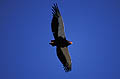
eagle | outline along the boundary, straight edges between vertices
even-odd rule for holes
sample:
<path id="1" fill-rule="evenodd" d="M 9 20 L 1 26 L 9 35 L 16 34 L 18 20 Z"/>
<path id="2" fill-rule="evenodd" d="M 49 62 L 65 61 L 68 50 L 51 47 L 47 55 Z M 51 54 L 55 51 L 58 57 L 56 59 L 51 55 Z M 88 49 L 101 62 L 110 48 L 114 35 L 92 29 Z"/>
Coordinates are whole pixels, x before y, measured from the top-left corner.
<path id="1" fill-rule="evenodd" d="M 51 24 L 52 32 L 55 40 L 51 40 L 51 42 L 49 44 L 53 46 L 56 46 L 56 49 L 57 55 L 59 59 L 63 65 L 65 72 L 67 72 L 71 71 L 71 65 L 72 67 L 71 58 L 68 50 L 68 46 L 72 44 L 72 42 L 67 40 L 65 36 L 64 27 L 64 25 L 61 14 L 60 13 L 59 9 L 57 5 L 57 3 L 53 4 L 52 8 L 52 12 L 53 16 Z"/>

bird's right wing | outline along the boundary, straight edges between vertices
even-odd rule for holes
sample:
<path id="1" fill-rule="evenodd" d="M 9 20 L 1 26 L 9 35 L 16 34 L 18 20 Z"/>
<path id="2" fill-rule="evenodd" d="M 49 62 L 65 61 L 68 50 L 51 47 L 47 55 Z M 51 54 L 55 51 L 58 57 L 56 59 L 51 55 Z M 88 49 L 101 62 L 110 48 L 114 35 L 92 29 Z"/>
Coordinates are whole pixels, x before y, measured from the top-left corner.
<path id="1" fill-rule="evenodd" d="M 62 64 L 63 64 L 64 68 L 64 69 L 66 72 L 71 71 L 71 60 L 68 49 L 67 47 L 57 47 L 57 55 Z"/>
<path id="2" fill-rule="evenodd" d="M 54 4 L 52 7 L 52 10 L 53 18 L 51 23 L 52 29 L 53 34 L 55 39 L 59 38 L 57 37 L 62 37 L 64 40 L 66 37 L 65 38 L 64 25 L 61 14 L 60 13 L 59 9 L 57 5 L 58 4 Z"/>

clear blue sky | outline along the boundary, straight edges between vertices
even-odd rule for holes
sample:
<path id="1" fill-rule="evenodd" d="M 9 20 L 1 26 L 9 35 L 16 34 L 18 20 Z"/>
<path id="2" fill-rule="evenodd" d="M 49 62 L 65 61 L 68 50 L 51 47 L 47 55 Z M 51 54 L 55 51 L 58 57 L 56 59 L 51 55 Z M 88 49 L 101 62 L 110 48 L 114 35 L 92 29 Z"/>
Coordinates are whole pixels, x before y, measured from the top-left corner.
<path id="1" fill-rule="evenodd" d="M 61 64 L 56 55 L 56 48 L 51 46 L 48 44 L 53 37 L 51 30 L 51 21 L 52 17 L 51 12 L 51 7 L 52 3 L 56 1 L 56 0 L 0 0 L 0 79 L 120 79 L 120 0 L 60 0 L 62 1 L 57 0 L 64 22 L 66 35 L 67 39 L 73 42 L 73 45 L 69 46 L 69 51 L 71 56 L 72 62 L 72 71 L 66 74 L 63 69 Z"/>

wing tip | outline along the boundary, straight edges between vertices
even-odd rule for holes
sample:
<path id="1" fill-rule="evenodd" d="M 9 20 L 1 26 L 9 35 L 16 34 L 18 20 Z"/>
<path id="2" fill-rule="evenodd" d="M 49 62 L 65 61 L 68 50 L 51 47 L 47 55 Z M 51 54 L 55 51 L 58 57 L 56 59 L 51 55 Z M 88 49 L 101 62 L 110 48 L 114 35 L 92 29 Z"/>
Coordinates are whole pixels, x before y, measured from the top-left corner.
<path id="1" fill-rule="evenodd" d="M 57 15 L 55 16 L 60 16 L 59 8 L 58 7 L 57 3 L 54 3 L 52 6 L 52 12 L 53 16 Z"/>
<path id="2" fill-rule="evenodd" d="M 70 72 L 71 70 L 71 65 L 67 66 L 64 66 L 65 73 L 66 72 Z"/>

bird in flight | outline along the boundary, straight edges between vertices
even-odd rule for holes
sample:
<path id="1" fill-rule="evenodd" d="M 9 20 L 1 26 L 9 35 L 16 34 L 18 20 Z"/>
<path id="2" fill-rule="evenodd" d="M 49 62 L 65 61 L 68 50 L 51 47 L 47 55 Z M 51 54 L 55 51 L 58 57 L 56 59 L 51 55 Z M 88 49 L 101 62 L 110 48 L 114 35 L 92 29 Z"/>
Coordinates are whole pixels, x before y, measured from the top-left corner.
<path id="1" fill-rule="evenodd" d="M 53 4 L 52 8 L 52 12 L 53 16 L 51 24 L 52 32 L 55 40 L 51 40 L 51 42 L 49 44 L 53 46 L 56 46 L 56 49 L 57 55 L 59 59 L 63 65 L 65 72 L 67 72 L 71 71 L 71 65 L 72 67 L 71 58 L 69 54 L 68 47 L 68 46 L 72 44 L 72 42 L 67 40 L 65 36 L 64 27 L 64 26 L 61 14 L 60 13 L 59 9 L 57 5 L 57 3 L 55 4 Z"/>

